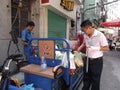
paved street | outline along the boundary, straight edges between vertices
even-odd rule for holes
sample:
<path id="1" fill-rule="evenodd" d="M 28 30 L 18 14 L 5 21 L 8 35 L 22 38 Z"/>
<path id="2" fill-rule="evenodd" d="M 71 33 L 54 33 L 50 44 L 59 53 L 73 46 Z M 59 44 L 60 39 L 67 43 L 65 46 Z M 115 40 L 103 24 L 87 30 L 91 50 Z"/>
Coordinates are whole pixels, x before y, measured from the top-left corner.
<path id="1" fill-rule="evenodd" d="M 120 90 L 120 51 L 108 51 L 110 52 L 105 52 L 104 57 L 104 62 L 102 75 L 101 80 L 101 90 Z M 81 90 L 81 85 L 80 88 L 77 90 Z"/>
<path id="2" fill-rule="evenodd" d="M 101 79 L 101 90 L 120 90 L 120 50 L 119 52 L 117 51 L 108 51 L 110 52 L 106 52 L 104 58 L 104 64 L 103 71 Z"/>

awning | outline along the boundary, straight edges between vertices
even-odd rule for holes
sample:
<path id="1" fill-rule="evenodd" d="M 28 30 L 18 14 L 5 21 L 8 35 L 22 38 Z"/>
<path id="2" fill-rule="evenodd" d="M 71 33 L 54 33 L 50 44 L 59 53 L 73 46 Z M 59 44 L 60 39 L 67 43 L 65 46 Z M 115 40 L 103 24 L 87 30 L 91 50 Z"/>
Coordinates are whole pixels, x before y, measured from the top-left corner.
<path id="1" fill-rule="evenodd" d="M 99 25 L 101 26 L 106 27 L 120 27 L 120 19 L 118 20 L 114 20 L 107 22 L 103 22 Z"/>
<path id="2" fill-rule="evenodd" d="M 114 34 L 115 30 L 108 28 L 98 28 L 97 30 L 101 31 L 105 33 L 112 34 Z"/>

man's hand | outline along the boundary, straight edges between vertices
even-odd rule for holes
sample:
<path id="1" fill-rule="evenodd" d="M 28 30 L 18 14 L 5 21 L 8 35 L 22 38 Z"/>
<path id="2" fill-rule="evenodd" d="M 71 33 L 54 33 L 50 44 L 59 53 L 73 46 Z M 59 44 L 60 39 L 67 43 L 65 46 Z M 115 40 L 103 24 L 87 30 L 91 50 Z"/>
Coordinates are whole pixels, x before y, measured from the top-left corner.
<path id="1" fill-rule="evenodd" d="M 80 46 L 77 50 L 77 52 L 80 52 L 81 48 Z"/>
<path id="2" fill-rule="evenodd" d="M 92 46 L 88 47 L 88 49 L 99 51 L 100 51 L 100 47 L 99 47 Z"/>
<path id="3" fill-rule="evenodd" d="M 84 40 L 83 42 L 79 48 L 77 50 L 79 53 L 81 50 L 85 45 Z"/>
<path id="4" fill-rule="evenodd" d="M 26 45 L 28 45 L 28 43 L 24 41 L 21 42 L 23 46 Z"/>

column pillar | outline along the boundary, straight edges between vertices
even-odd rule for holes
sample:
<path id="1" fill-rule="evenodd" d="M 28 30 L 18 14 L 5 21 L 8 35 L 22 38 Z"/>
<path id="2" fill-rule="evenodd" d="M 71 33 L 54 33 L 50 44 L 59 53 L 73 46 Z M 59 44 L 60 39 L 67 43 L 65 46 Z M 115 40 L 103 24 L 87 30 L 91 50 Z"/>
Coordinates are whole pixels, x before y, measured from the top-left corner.
<path id="1" fill-rule="evenodd" d="M 47 38 L 48 36 L 48 9 L 44 7 L 41 7 L 40 10 L 40 24 L 39 28 L 40 26 L 40 31 L 39 32 L 40 38 Z"/>

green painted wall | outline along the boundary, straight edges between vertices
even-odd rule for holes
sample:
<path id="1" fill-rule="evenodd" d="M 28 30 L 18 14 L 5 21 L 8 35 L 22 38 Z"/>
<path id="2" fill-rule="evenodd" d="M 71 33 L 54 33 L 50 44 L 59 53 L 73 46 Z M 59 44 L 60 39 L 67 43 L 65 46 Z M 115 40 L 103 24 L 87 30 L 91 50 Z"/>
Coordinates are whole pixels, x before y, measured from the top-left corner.
<path id="1" fill-rule="evenodd" d="M 48 37 L 50 37 L 57 38 L 55 37 L 60 38 L 66 38 L 66 18 L 60 16 L 49 10 L 48 13 Z"/>
<path id="2" fill-rule="evenodd" d="M 49 10 L 48 11 L 48 38 L 66 38 L 66 18 L 63 17 L 58 15 L 59 14 L 56 14 L 53 12 Z M 60 45 L 61 48 L 62 42 L 58 42 L 56 43 Z"/>

